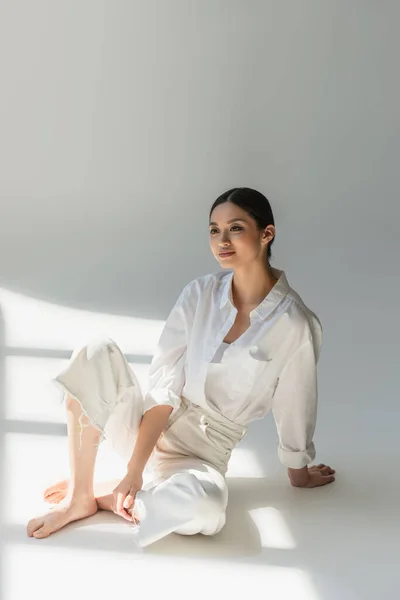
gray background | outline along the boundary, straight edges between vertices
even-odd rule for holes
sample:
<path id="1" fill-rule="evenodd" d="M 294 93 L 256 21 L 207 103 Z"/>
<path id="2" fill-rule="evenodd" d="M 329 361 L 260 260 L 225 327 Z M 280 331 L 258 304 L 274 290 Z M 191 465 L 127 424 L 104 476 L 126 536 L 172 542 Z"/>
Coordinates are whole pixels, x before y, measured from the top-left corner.
<path id="1" fill-rule="evenodd" d="M 398 73 L 400 5 L 394 1 L 211 1 L 40 1 L 1 3 L 0 25 L 1 92 L 0 97 L 0 287 L 62 306 L 146 319 L 165 319 L 183 285 L 198 275 L 220 270 L 208 247 L 208 209 L 215 198 L 229 186 L 253 186 L 267 195 L 274 211 L 277 233 L 271 265 L 285 270 L 290 283 L 321 320 L 325 337 L 319 365 L 320 408 L 316 435 L 317 459 L 338 468 L 338 479 L 329 493 L 329 508 L 341 522 L 340 510 L 350 506 L 349 523 L 364 514 L 366 540 L 348 550 L 353 555 L 368 544 L 389 547 L 392 542 L 375 537 L 385 528 L 377 515 L 386 515 L 389 536 L 398 525 L 398 374 L 400 325 L 399 312 L 398 168 L 400 145 L 400 87 Z M 277 461 L 275 432 L 270 419 L 256 424 L 243 444 L 254 451 L 267 473 L 286 477 Z M 367 531 L 372 521 L 377 524 L 376 535 Z M 386 585 L 394 572 L 387 568 Z"/>

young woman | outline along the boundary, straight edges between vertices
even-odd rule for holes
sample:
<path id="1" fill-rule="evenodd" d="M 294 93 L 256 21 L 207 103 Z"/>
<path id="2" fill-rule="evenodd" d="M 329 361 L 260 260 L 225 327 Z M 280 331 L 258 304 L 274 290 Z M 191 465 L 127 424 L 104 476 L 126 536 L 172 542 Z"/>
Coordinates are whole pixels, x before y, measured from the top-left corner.
<path id="1" fill-rule="evenodd" d="M 274 219 L 267 197 L 250 188 L 234 188 L 221 195 L 211 207 L 209 229 L 211 251 L 224 271 L 196 278 L 186 285 L 168 317 L 149 371 L 149 391 L 143 395 L 136 377 L 117 345 L 110 339 L 75 350 L 67 368 L 55 378 L 65 392 L 66 400 L 71 478 L 46 490 L 45 499 L 55 505 L 48 513 L 29 522 L 27 532 L 30 537 L 44 538 L 72 521 L 93 515 L 99 508 L 112 511 L 133 524 L 137 545 L 143 547 L 171 533 L 214 535 L 223 528 L 228 497 L 225 476 L 231 452 L 246 433 L 249 424 L 272 410 L 279 436 L 278 457 L 287 469 L 290 483 L 298 487 L 311 488 L 333 482 L 335 470 L 326 465 L 309 466 L 316 454 L 313 442 L 317 402 L 317 365 L 322 342 L 321 322 L 290 286 L 284 271 L 270 266 L 271 248 L 275 235 Z M 93 479 L 97 447 L 104 436 L 127 461 L 126 475 L 120 482 L 99 490 L 94 487 Z M 143 471 L 147 462 L 155 476 L 143 486 Z"/>

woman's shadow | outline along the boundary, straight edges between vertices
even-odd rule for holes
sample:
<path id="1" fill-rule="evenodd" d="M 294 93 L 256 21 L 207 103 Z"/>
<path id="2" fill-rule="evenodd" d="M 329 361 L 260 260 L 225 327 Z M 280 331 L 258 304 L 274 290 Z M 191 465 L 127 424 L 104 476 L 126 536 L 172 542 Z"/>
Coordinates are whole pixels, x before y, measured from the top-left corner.
<path id="1" fill-rule="evenodd" d="M 241 557 L 258 555 L 262 550 L 260 533 L 249 512 L 253 510 L 279 504 L 279 499 L 284 491 L 284 481 L 267 478 L 227 478 L 229 497 L 226 523 L 222 530 L 215 536 L 170 534 L 142 549 L 147 554 L 158 554 L 191 557 L 200 557 L 205 555 L 209 558 L 218 558 Z M 71 545 L 73 536 L 76 544 L 119 552 L 135 552 L 132 538 L 131 525 L 112 513 L 99 511 L 95 516 L 69 525 L 49 538 L 56 545 Z M 96 524 L 112 526 L 113 531 L 96 531 Z M 84 530 L 90 522 L 90 533 Z"/>
<path id="2" fill-rule="evenodd" d="M 249 478 L 227 478 L 227 482 L 229 493 L 226 524 L 220 532 L 214 536 L 195 535 L 187 536 L 172 534 L 145 548 L 146 552 L 153 554 L 161 554 L 189 556 L 193 557 L 206 554 L 208 558 L 216 557 L 251 556 L 258 555 L 262 550 L 260 533 L 249 512 L 259 508 L 270 507 L 274 497 L 280 494 L 274 493 L 274 488 L 283 486 L 282 482 L 273 481 L 269 478 Z"/>

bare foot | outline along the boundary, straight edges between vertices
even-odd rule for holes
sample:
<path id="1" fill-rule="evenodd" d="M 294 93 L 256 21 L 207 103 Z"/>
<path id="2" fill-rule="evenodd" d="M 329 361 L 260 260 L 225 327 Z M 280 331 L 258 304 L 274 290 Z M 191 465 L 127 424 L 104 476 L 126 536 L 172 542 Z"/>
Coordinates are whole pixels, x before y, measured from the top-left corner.
<path id="1" fill-rule="evenodd" d="M 106 511 L 113 512 L 114 499 L 112 492 L 118 484 L 120 480 L 119 479 L 108 481 L 95 483 L 94 489 L 94 493 L 98 509 Z M 59 504 L 67 497 L 69 482 L 68 480 L 62 480 L 46 489 L 44 493 L 44 500 L 51 504 Z M 136 512 L 133 509 L 133 517 L 137 520 Z"/>
<path id="2" fill-rule="evenodd" d="M 113 494 L 107 494 L 100 496 L 96 496 L 96 501 L 99 509 L 113 512 L 113 500 L 114 502 Z"/>
<path id="3" fill-rule="evenodd" d="M 32 519 L 27 526 L 27 533 L 29 537 L 42 538 L 48 537 L 52 533 L 60 529 L 65 526 L 70 522 L 86 518 L 95 514 L 98 510 L 97 501 L 93 498 L 88 498 L 77 501 L 66 499 L 48 513 L 40 517 Z"/>

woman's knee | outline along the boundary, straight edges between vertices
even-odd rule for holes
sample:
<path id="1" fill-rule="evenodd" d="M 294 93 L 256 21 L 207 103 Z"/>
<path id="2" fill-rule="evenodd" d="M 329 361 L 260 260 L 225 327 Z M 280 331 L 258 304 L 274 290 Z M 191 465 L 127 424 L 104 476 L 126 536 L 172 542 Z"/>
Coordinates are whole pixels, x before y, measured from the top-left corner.
<path id="1" fill-rule="evenodd" d="M 224 526 L 226 522 L 226 514 L 225 510 L 217 509 L 212 512 L 207 513 L 204 519 L 202 530 L 200 532 L 204 535 L 215 535 L 221 531 Z"/>
<path id="2" fill-rule="evenodd" d="M 223 490 L 214 483 L 210 481 L 202 481 L 192 473 L 186 473 L 184 472 L 173 475 L 174 484 L 178 486 L 187 496 L 188 501 L 191 502 L 196 517 L 201 517 L 205 523 L 218 524 L 221 529 L 225 521 L 226 498 Z"/>
<path id="3" fill-rule="evenodd" d="M 82 408 L 79 402 L 71 394 L 67 392 L 65 395 L 65 406 L 68 411 L 79 413 L 82 413 Z"/>
<path id="4" fill-rule="evenodd" d="M 214 535 L 222 529 L 226 521 L 226 500 L 225 495 L 221 489 L 214 483 L 208 480 L 204 481 L 189 472 L 180 472 L 170 476 L 169 481 L 173 486 L 181 507 L 181 514 L 187 514 L 188 522 L 177 529 L 177 533 L 187 535 L 196 533 L 200 533 L 204 535 Z"/>
<path id="5" fill-rule="evenodd" d="M 218 521 L 225 515 L 225 511 L 226 507 L 221 494 L 217 493 L 210 494 L 208 493 L 206 497 L 204 497 L 200 503 L 199 508 L 203 513 L 207 517 L 213 522 Z"/>
<path id="6" fill-rule="evenodd" d="M 110 355 L 116 345 L 110 338 L 98 338 L 76 348 L 75 348 L 68 365 L 53 379 L 63 388 L 67 409 L 73 412 L 82 412 L 82 409 L 92 416 L 96 422 L 100 419 L 105 422 L 108 413 L 117 399 L 118 388 L 115 382 L 117 378 L 110 360 Z"/>
<path id="7" fill-rule="evenodd" d="M 89 360 L 94 357 L 100 352 L 107 351 L 111 348 L 116 347 L 116 343 L 110 338 L 106 336 L 101 336 L 92 338 L 82 345 L 75 349 L 73 356 L 84 352 L 87 359 Z"/>

